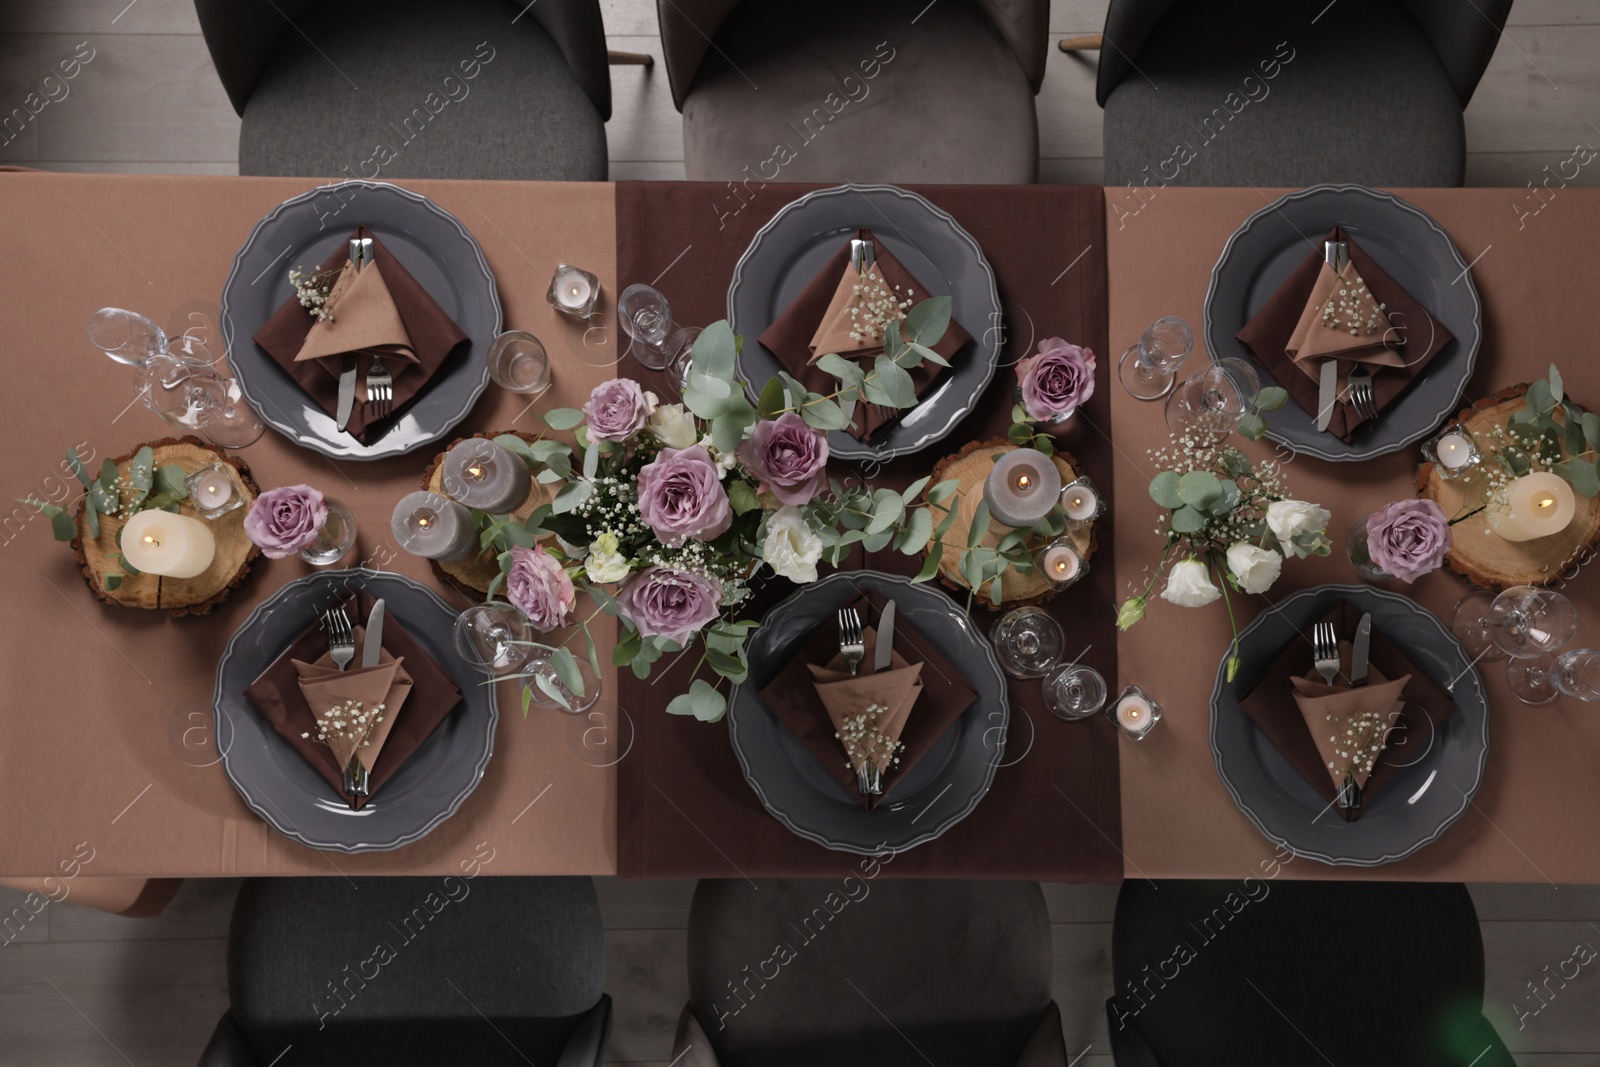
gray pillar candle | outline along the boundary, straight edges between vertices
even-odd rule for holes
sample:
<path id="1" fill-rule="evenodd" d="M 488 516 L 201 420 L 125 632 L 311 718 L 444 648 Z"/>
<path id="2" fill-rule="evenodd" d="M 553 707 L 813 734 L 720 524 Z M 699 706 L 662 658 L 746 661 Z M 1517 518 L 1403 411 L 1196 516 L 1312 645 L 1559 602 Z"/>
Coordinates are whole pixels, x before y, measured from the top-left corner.
<path id="1" fill-rule="evenodd" d="M 473 438 L 462 442 L 450 450 L 444 460 L 441 483 L 445 494 L 467 507 L 498 514 L 511 512 L 526 501 L 531 488 L 531 473 L 523 461 L 499 444 L 485 438 Z"/>
<path id="2" fill-rule="evenodd" d="M 1002 456 L 997 462 L 985 481 L 984 496 L 994 520 L 1006 526 L 1021 528 L 1030 526 L 1050 512 L 1061 492 L 1061 475 L 1053 460 L 1033 448 L 1018 448 Z"/>
<path id="3" fill-rule="evenodd" d="M 478 538 L 467 508 L 436 493 L 419 491 L 404 496 L 395 507 L 391 520 L 391 530 L 401 547 L 413 555 L 448 562 L 458 561 L 467 557 L 478 547 Z"/>

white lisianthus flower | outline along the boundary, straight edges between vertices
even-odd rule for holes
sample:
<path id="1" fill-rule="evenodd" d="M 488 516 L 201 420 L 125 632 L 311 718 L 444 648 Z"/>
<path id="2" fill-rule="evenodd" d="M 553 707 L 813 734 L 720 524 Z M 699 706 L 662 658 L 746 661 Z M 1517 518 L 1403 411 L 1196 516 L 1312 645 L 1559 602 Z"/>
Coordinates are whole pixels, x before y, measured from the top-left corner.
<path id="1" fill-rule="evenodd" d="M 1163 599 L 1182 607 L 1200 607 L 1208 604 L 1221 597 L 1221 591 L 1211 580 L 1206 565 L 1193 558 L 1175 563 L 1169 573 L 1167 584 L 1161 594 Z"/>
<path id="2" fill-rule="evenodd" d="M 1331 513 L 1315 504 L 1287 499 L 1270 502 L 1266 510 L 1266 524 L 1282 545 L 1288 546 L 1298 536 L 1305 533 L 1319 533 L 1325 530 L 1331 518 Z"/>
<path id="3" fill-rule="evenodd" d="M 657 410 L 660 403 L 659 398 L 653 391 L 646 390 L 644 393 L 648 413 L 652 414 Z"/>
<path id="4" fill-rule="evenodd" d="M 699 439 L 693 416 L 680 404 L 654 406 L 645 426 L 667 447 L 681 450 L 692 447 Z"/>
<path id="5" fill-rule="evenodd" d="M 779 575 L 799 583 L 809 583 L 818 579 L 817 565 L 822 553 L 823 545 L 821 538 L 810 529 L 799 507 L 786 505 L 769 514 L 761 549 L 761 557 Z"/>
<path id="6" fill-rule="evenodd" d="M 630 572 L 629 561 L 619 552 L 619 541 L 615 533 L 607 532 L 601 534 L 589 547 L 585 567 L 585 571 L 589 579 L 598 584 L 610 584 L 622 581 Z"/>
<path id="7" fill-rule="evenodd" d="M 1246 542 L 1236 542 L 1226 550 L 1227 566 L 1237 581 L 1240 589 L 1247 593 L 1258 594 L 1267 592 L 1280 575 L 1284 558 L 1277 553 Z"/>
<path id="8" fill-rule="evenodd" d="M 724 476 L 738 464 L 738 458 L 735 452 L 724 453 L 715 448 L 711 434 L 705 434 L 698 443 L 712 456 L 720 474 Z"/>

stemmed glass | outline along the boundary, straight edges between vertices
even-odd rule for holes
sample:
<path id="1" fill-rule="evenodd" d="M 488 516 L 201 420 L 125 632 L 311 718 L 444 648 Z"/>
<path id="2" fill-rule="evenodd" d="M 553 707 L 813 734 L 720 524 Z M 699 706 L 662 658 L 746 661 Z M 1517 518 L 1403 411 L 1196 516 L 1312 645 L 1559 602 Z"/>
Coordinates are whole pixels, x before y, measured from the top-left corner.
<path id="1" fill-rule="evenodd" d="M 1515 696 L 1524 703 L 1532 705 L 1546 704 L 1563 695 L 1586 702 L 1600 701 L 1600 649 L 1573 649 L 1556 656 L 1547 653 L 1535 658 L 1512 660 L 1507 667 L 1508 684 Z"/>
<path id="2" fill-rule="evenodd" d="M 1187 359 L 1193 348 L 1193 332 L 1187 321 L 1175 316 L 1160 318 L 1145 330 L 1138 343 L 1125 351 L 1119 359 L 1119 379 L 1130 394 L 1139 399 L 1154 400 L 1165 396 L 1173 387 L 1177 368 Z"/>
<path id="3" fill-rule="evenodd" d="M 531 654 L 531 628 L 525 616 L 509 604 L 502 602 L 489 602 L 470 606 L 458 616 L 454 626 L 454 642 L 457 652 L 465 659 L 491 675 L 509 674 L 521 668 Z"/>
<path id="4" fill-rule="evenodd" d="M 1177 434 L 1200 434 L 1212 437 L 1221 437 L 1231 433 L 1254 406 L 1260 386 L 1259 373 L 1248 361 L 1235 357 L 1229 357 L 1214 362 L 1173 390 L 1166 401 L 1165 416 L 1169 430 Z"/>
<path id="5" fill-rule="evenodd" d="M 1577 611 L 1572 602 L 1562 594 L 1531 586 L 1515 586 L 1502 591 L 1491 604 L 1489 614 L 1490 635 L 1497 646 L 1514 659 L 1531 659 L 1558 650 L 1574 637 L 1577 626 Z"/>
<path id="6" fill-rule="evenodd" d="M 1454 607 L 1450 623 L 1451 630 L 1472 658 L 1472 662 L 1494 662 L 1507 658 L 1507 654 L 1494 640 L 1490 624 L 1489 614 L 1494 598 L 1486 592 L 1474 591 L 1461 598 Z"/>
<path id="7" fill-rule="evenodd" d="M 1059 622 L 1042 608 L 1029 606 L 1013 609 L 996 622 L 989 635 L 1001 667 L 1011 677 L 1021 679 L 1040 678 L 1046 675 L 1061 661 L 1065 646 L 1065 634 Z"/>
<path id="8" fill-rule="evenodd" d="M 1056 669 L 1043 680 L 1042 689 L 1047 708 L 1053 716 L 1068 721 L 1074 721 L 1092 717 L 1104 706 L 1108 691 L 1103 677 L 1095 669 L 1071 662 Z"/>
<path id="9" fill-rule="evenodd" d="M 692 343 L 700 330 L 681 327 L 675 323 L 667 297 L 652 286 L 640 283 L 631 285 L 624 289 L 617 301 L 617 313 L 620 325 L 631 339 L 630 354 L 642 365 L 649 369 L 666 371 L 669 377 L 681 385 L 685 377 Z"/>
<path id="10" fill-rule="evenodd" d="M 562 680 L 555 667 L 554 655 L 557 649 L 530 641 L 526 647 L 529 654 L 519 674 L 531 695 L 532 704 L 574 714 L 584 713 L 597 702 L 601 694 L 601 682 L 585 655 L 573 656 L 583 691 L 577 692 Z M 551 691 L 560 693 L 562 701 L 551 697 Z"/>

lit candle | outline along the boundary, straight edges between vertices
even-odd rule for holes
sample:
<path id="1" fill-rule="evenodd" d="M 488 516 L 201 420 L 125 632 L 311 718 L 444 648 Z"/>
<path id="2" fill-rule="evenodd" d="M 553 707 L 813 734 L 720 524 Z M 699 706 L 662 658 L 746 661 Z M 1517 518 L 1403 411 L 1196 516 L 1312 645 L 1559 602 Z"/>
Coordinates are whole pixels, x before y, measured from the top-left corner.
<path id="1" fill-rule="evenodd" d="M 599 295 L 599 278 L 586 271 L 562 263 L 556 268 L 547 295 L 548 301 L 560 311 L 578 318 L 588 319 L 592 314 Z"/>
<path id="2" fill-rule="evenodd" d="M 1448 433 L 1436 443 L 1436 454 L 1441 465 L 1451 470 L 1457 470 L 1472 462 L 1474 450 L 1470 441 L 1461 433 Z"/>
<path id="3" fill-rule="evenodd" d="M 1001 524 L 1015 528 L 1027 527 L 1045 516 L 1055 504 L 1061 491 L 1061 476 L 1053 461 L 1042 453 L 1030 448 L 1018 448 L 1002 456 L 995 464 L 985 481 L 984 498 L 988 503 L 991 516 Z"/>
<path id="4" fill-rule="evenodd" d="M 214 520 L 244 505 L 243 496 L 236 491 L 234 480 L 227 465 L 215 463 L 188 476 L 185 481 L 190 503 L 205 519 Z"/>
<path id="5" fill-rule="evenodd" d="M 1087 565 L 1071 541 L 1062 538 L 1046 546 L 1036 558 L 1035 565 L 1053 585 L 1063 588 L 1078 581 L 1087 571 Z"/>
<path id="6" fill-rule="evenodd" d="M 1130 685 L 1122 691 L 1117 700 L 1108 710 L 1108 715 L 1128 738 L 1136 741 L 1142 739 L 1161 718 L 1161 707 L 1136 685 Z"/>
<path id="7" fill-rule="evenodd" d="M 142 573 L 178 578 L 192 578 L 204 572 L 212 563 L 215 552 L 215 540 L 208 526 L 196 518 L 153 509 L 136 513 L 122 528 L 120 547 L 129 564 Z"/>
<path id="8" fill-rule="evenodd" d="M 1101 500 L 1088 478 L 1079 478 L 1067 485 L 1063 490 L 1061 496 L 1061 503 L 1069 518 L 1078 522 L 1087 522 L 1097 517 L 1102 511 Z"/>
<path id="9" fill-rule="evenodd" d="M 426 558 L 450 562 L 467 558 L 479 545 L 468 508 L 433 492 L 419 491 L 404 496 L 395 507 L 391 520 L 391 530 L 400 546 L 409 553 Z"/>
<path id="10" fill-rule="evenodd" d="M 1526 541 L 1558 533 L 1570 525 L 1576 510 L 1575 495 L 1570 485 L 1551 472 L 1534 472 L 1516 479 L 1505 489 L 1502 500 L 1492 503 L 1488 511 L 1488 525 L 1503 539 L 1516 542 Z"/>
<path id="11" fill-rule="evenodd" d="M 474 438 L 462 442 L 450 450 L 444 461 L 441 481 L 445 493 L 467 507 L 494 513 L 508 513 L 525 502 L 531 489 L 531 475 L 525 463 L 502 446 L 488 439 Z"/>

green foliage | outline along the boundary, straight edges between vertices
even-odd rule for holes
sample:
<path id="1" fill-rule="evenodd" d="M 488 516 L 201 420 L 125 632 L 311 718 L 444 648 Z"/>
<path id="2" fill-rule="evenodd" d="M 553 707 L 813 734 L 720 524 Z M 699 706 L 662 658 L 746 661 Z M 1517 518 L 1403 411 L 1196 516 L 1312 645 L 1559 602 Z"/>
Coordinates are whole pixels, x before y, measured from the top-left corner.
<path id="1" fill-rule="evenodd" d="M 674 698 L 665 709 L 669 714 L 682 715 L 692 715 L 702 722 L 713 723 L 722 719 L 726 711 L 726 702 L 722 694 L 702 679 L 695 679 L 692 683 L 689 691 Z"/>

